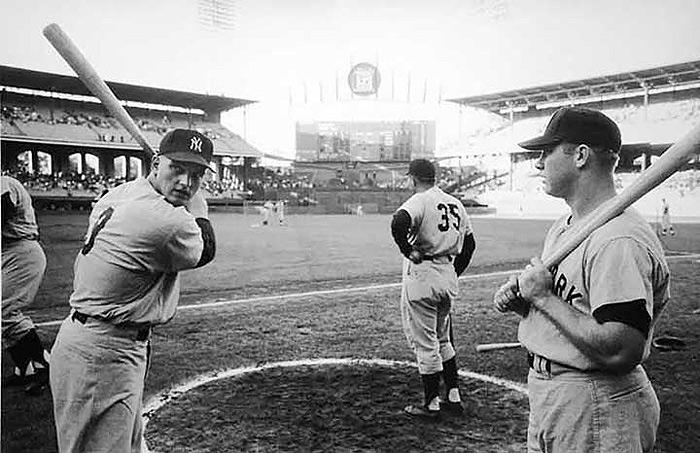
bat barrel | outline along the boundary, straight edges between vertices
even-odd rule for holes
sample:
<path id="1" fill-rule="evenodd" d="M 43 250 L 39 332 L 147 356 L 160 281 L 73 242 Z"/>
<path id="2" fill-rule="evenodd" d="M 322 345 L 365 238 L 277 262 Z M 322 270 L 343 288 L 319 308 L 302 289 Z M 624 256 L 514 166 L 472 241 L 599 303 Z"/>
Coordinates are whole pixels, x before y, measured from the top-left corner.
<path id="1" fill-rule="evenodd" d="M 53 23 L 45 27 L 43 33 L 46 38 L 80 78 L 85 85 L 102 103 L 105 107 L 131 135 L 150 157 L 154 154 L 154 151 L 133 120 L 129 115 L 111 90 L 74 43 L 58 24 Z"/>

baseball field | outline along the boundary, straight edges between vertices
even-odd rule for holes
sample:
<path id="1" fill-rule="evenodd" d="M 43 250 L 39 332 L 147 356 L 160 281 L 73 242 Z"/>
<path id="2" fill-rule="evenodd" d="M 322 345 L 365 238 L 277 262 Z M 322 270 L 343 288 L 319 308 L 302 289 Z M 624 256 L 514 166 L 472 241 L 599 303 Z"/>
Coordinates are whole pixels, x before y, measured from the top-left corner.
<path id="1" fill-rule="evenodd" d="M 288 226 L 254 227 L 259 218 L 215 211 L 211 216 L 217 235 L 217 259 L 202 269 L 183 273 L 181 307 L 174 321 L 154 330 L 152 363 L 146 383 L 146 441 L 153 452 L 205 452 L 418 451 L 497 452 L 524 451 L 528 408 L 525 384 L 527 369 L 524 350 L 514 349 L 485 353 L 474 352 L 476 344 L 516 341 L 517 318 L 493 311 L 491 300 L 494 290 L 513 272 L 523 267 L 531 256 L 537 255 L 550 220 L 473 217 L 477 249 L 472 264 L 460 282 L 460 297 L 453 310 L 454 333 L 461 372 L 462 395 L 467 409 L 465 415 L 432 422 L 412 420 L 401 414 L 405 404 L 421 402 L 421 385 L 402 331 L 398 304 L 401 259 L 389 231 L 390 216 L 288 216 Z M 660 398 L 662 413 L 657 452 L 700 452 L 700 281 L 700 223 L 676 224 L 676 236 L 664 238 L 672 274 L 672 301 L 655 334 L 683 337 L 687 347 L 678 351 L 654 350 L 645 366 Z M 60 321 L 68 312 L 68 299 L 72 284 L 72 266 L 87 224 L 87 213 L 39 214 L 40 228 L 49 266 L 32 314 L 43 340 L 53 342 Z M 50 393 L 28 398 L 17 388 L 2 391 L 2 452 L 56 452 Z M 10 373 L 10 365 L 3 354 L 2 373 Z"/>

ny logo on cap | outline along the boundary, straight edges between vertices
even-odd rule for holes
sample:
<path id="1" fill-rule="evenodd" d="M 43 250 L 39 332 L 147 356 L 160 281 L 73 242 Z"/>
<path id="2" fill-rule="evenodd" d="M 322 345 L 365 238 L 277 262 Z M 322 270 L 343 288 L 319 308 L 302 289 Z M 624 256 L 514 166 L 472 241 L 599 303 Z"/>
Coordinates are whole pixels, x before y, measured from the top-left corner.
<path id="1" fill-rule="evenodd" d="M 194 150 L 200 152 L 201 154 L 202 150 L 201 148 L 202 142 L 201 138 L 194 136 L 191 138 L 190 149 L 190 150 Z"/>

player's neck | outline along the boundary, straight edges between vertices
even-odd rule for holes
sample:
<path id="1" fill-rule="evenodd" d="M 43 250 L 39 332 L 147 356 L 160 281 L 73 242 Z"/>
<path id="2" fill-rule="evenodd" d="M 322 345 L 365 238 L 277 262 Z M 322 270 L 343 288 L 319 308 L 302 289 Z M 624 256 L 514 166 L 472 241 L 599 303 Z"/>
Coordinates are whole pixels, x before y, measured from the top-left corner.
<path id="1" fill-rule="evenodd" d="M 435 186 L 433 185 L 418 184 L 414 186 L 414 191 L 415 193 L 419 193 L 424 192 L 433 188 Z"/>
<path id="2" fill-rule="evenodd" d="M 579 181 L 576 189 L 572 197 L 566 199 L 567 204 L 570 206 L 572 213 L 572 223 L 574 223 L 592 212 L 602 204 L 616 195 L 616 191 L 614 185 L 614 181 L 609 177 L 596 177 Z"/>

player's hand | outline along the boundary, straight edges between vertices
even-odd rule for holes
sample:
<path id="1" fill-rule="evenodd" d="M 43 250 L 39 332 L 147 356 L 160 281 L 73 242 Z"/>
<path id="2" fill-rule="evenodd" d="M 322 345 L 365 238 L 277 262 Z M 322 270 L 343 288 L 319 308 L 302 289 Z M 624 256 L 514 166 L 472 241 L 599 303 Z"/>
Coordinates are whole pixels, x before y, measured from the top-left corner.
<path id="1" fill-rule="evenodd" d="M 413 263 L 418 264 L 422 262 L 422 254 L 417 250 L 412 250 L 407 258 L 413 262 Z"/>
<path id="2" fill-rule="evenodd" d="M 203 218 L 208 219 L 208 206 L 205 198 L 201 191 L 199 190 L 194 194 L 185 207 L 195 218 Z"/>
<path id="3" fill-rule="evenodd" d="M 517 280 L 520 294 L 523 298 L 531 301 L 551 295 L 552 281 L 552 274 L 544 265 L 540 259 L 535 257 L 531 259 L 531 264 L 527 266 L 523 272 L 518 276 Z"/>
<path id="4" fill-rule="evenodd" d="M 494 295 L 493 301 L 496 309 L 503 313 L 513 310 L 515 305 L 523 302 L 519 297 L 517 276 L 512 275 L 507 282 L 498 289 Z"/>

